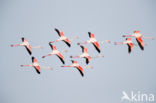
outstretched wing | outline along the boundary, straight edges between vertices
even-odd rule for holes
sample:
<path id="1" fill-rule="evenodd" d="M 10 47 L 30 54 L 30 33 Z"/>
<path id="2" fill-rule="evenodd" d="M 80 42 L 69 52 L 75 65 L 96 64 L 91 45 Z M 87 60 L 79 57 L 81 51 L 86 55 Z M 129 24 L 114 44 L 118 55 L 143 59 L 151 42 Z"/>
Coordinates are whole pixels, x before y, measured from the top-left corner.
<path id="1" fill-rule="evenodd" d="M 27 50 L 30 55 L 32 54 L 32 48 L 28 42 L 23 36 L 22 38 L 22 42 L 27 42 L 28 45 L 25 45 L 26 50 Z"/>
<path id="2" fill-rule="evenodd" d="M 34 66 L 35 69 L 38 74 L 40 74 L 40 66 Z M 37 63 L 37 59 L 34 57 L 32 57 L 32 61 L 33 63 Z"/>
<path id="3" fill-rule="evenodd" d="M 88 33 L 90 38 L 94 38 L 95 37 L 93 33 L 89 32 Z"/>
<path id="4" fill-rule="evenodd" d="M 70 48 L 71 44 L 68 38 L 64 39 L 66 40 L 63 40 Z"/>
<path id="5" fill-rule="evenodd" d="M 98 43 L 99 42 L 94 42 L 93 44 L 96 50 L 100 53 L 100 47 Z"/>
<path id="6" fill-rule="evenodd" d="M 133 48 L 133 43 L 129 43 L 127 44 L 128 46 L 128 53 L 132 53 L 131 52 Z"/>
<path id="7" fill-rule="evenodd" d="M 140 38 L 142 37 L 138 37 L 137 39 L 136 37 L 136 40 L 138 44 L 142 51 L 143 49 L 144 51 L 144 47 L 143 40 Z"/>
<path id="8" fill-rule="evenodd" d="M 79 67 L 76 67 L 79 71 L 82 77 L 84 76 L 83 69 L 81 66 L 77 66 Z"/>
<path id="9" fill-rule="evenodd" d="M 61 36 L 64 36 L 63 32 L 62 32 L 55 28 L 55 30 L 61 38 Z"/>
<path id="10" fill-rule="evenodd" d="M 58 53 L 57 55 L 63 64 L 65 64 L 64 58 L 61 53 Z"/>

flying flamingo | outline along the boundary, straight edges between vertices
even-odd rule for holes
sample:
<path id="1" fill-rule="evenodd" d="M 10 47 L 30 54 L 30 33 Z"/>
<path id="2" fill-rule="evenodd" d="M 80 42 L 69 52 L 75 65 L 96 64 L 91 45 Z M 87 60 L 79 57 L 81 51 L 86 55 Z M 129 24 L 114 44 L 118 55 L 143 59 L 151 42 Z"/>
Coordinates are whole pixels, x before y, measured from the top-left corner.
<path id="1" fill-rule="evenodd" d="M 48 56 L 55 55 L 57 55 L 58 58 L 59 56 L 59 58 L 64 65 L 65 63 L 64 58 L 61 53 L 57 50 L 56 46 L 52 45 L 49 41 L 49 44 L 52 50 L 52 52 L 44 56 L 41 57 L 44 58 Z M 61 52 L 63 52 L 63 53 L 68 51 L 65 50 Z"/>
<path id="2" fill-rule="evenodd" d="M 32 47 L 26 39 L 27 38 L 22 37 L 22 43 L 21 44 L 17 44 L 11 45 L 11 47 L 24 46 L 25 46 L 26 49 L 31 56 L 32 53 L 32 48 L 42 48 L 42 46 L 40 46 Z"/>
<path id="3" fill-rule="evenodd" d="M 64 37 L 64 33 L 61 31 L 55 28 L 55 30 L 58 34 L 60 37 L 58 40 L 52 41 L 49 43 L 60 42 L 58 41 L 63 41 L 70 47 L 71 46 L 71 42 L 73 39 L 77 39 L 79 37 L 75 36 L 74 37 L 72 40 L 69 40 L 65 35 Z"/>
<path id="4" fill-rule="evenodd" d="M 132 53 L 131 52 L 134 46 L 134 44 L 131 40 L 131 38 L 126 38 L 126 41 L 124 42 L 114 42 L 115 45 L 126 44 L 127 44 L 128 48 L 128 53 Z"/>
<path id="5" fill-rule="evenodd" d="M 100 53 L 100 47 L 98 42 L 95 37 L 93 33 L 89 32 L 88 32 L 90 39 L 86 41 L 81 43 L 77 43 L 78 45 L 83 44 L 87 44 L 92 43 L 97 51 Z"/>
<path id="6" fill-rule="evenodd" d="M 81 45 L 80 47 L 82 48 L 82 54 L 78 56 L 70 56 L 70 58 L 85 58 L 86 60 L 86 64 L 88 64 L 91 59 L 92 58 L 103 57 L 103 55 L 98 56 L 94 57 L 91 57 L 88 53 L 87 48 L 85 48 L 85 47 Z"/>
<path id="7" fill-rule="evenodd" d="M 144 51 L 144 47 L 145 43 L 144 45 L 142 38 L 146 39 L 150 39 L 153 40 L 155 38 L 150 37 L 146 37 L 141 34 L 140 31 L 136 30 L 138 31 L 134 31 L 134 33 L 130 35 L 123 35 L 123 37 L 135 37 L 138 44 L 142 51 L 143 49 Z"/>
<path id="8" fill-rule="evenodd" d="M 71 60 L 73 64 L 68 66 L 60 66 L 63 67 L 73 67 L 78 69 L 82 77 L 84 76 L 84 71 L 82 67 L 76 62 L 78 61 Z"/>
<path id="9" fill-rule="evenodd" d="M 37 73 L 40 74 L 40 69 L 40 65 L 38 63 L 36 58 L 34 57 L 32 57 L 32 64 L 25 65 L 21 65 L 21 67 L 34 67 Z M 53 69 L 50 67 L 41 67 L 42 68 Z"/>

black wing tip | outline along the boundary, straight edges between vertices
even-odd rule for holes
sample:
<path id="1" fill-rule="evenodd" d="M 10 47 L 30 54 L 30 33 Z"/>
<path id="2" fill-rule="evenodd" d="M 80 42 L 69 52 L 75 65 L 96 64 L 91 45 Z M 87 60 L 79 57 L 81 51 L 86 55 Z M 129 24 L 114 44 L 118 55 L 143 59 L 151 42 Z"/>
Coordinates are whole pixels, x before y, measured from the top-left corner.
<path id="1" fill-rule="evenodd" d="M 30 55 L 33 53 L 29 52 Z"/>
<path id="2" fill-rule="evenodd" d="M 25 46 L 26 49 L 31 56 L 32 52 Z"/>
<path id="3" fill-rule="evenodd" d="M 49 44 L 50 45 L 52 45 L 50 41 Z"/>
<path id="4" fill-rule="evenodd" d="M 79 46 L 83 49 L 85 47 L 81 45 Z"/>
<path id="5" fill-rule="evenodd" d="M 40 70 L 39 72 L 36 68 L 36 72 L 39 74 L 40 74 Z"/>
<path id="6" fill-rule="evenodd" d="M 21 41 L 24 41 L 24 37 L 20 38 L 23 40 Z"/>
<path id="7" fill-rule="evenodd" d="M 65 62 L 62 58 L 57 55 L 57 56 L 61 61 L 64 65 L 65 63 Z"/>
<path id="8" fill-rule="evenodd" d="M 54 28 L 55 31 L 60 31 L 56 28 Z"/>
<path id="9" fill-rule="evenodd" d="M 100 53 L 101 52 L 98 48 L 98 52 Z"/>
<path id="10" fill-rule="evenodd" d="M 72 46 L 68 43 L 66 44 L 70 47 Z"/>
<path id="11" fill-rule="evenodd" d="M 62 63 L 65 64 L 65 63 L 62 59 Z"/>
<path id="12" fill-rule="evenodd" d="M 96 50 L 98 51 L 99 54 L 101 52 L 96 46 Z"/>
<path id="13" fill-rule="evenodd" d="M 89 61 L 86 57 L 86 64 L 89 64 Z"/>
<path id="14" fill-rule="evenodd" d="M 66 46 L 71 47 L 71 44 L 67 42 L 64 40 L 63 41 L 68 45 Z"/>
<path id="15" fill-rule="evenodd" d="M 84 74 L 81 74 L 82 77 L 84 77 Z"/>
<path id="16" fill-rule="evenodd" d="M 91 32 L 88 32 L 88 34 L 91 34 Z"/>
<path id="17" fill-rule="evenodd" d="M 51 47 L 54 46 L 50 43 L 52 42 L 49 42 L 49 46 Z"/>
<path id="18" fill-rule="evenodd" d="M 32 59 L 35 59 L 34 55 L 33 57 L 32 55 Z"/>
<path id="19" fill-rule="evenodd" d="M 74 61 L 75 60 L 71 60 L 72 64 Z"/>
<path id="20" fill-rule="evenodd" d="M 144 50 L 144 47 L 142 47 L 141 50 Z"/>
<path id="21" fill-rule="evenodd" d="M 84 77 L 84 73 L 80 71 L 81 76 Z"/>

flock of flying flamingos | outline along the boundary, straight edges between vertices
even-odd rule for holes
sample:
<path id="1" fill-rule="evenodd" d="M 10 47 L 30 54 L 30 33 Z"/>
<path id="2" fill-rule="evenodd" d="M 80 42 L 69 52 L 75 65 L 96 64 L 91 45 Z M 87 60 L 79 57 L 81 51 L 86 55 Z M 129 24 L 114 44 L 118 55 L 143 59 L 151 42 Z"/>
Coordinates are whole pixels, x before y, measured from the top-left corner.
<path id="1" fill-rule="evenodd" d="M 131 52 L 134 46 L 139 46 L 141 50 L 144 50 L 144 46 L 147 45 L 143 42 L 142 38 L 147 39 L 151 39 L 151 40 L 155 39 L 151 37 L 146 37 L 141 34 L 140 31 L 133 31 L 135 32 L 130 35 L 123 35 L 123 37 L 126 37 L 126 41 L 122 42 L 114 42 L 114 46 L 115 45 L 127 44 L 128 48 L 128 53 L 132 53 Z M 92 43 L 95 48 L 99 54 L 101 50 L 100 47 L 99 42 L 96 39 L 93 33 L 89 32 L 88 31 L 89 37 L 90 39 L 84 42 L 80 42 L 76 44 L 81 46 L 80 47 L 82 48 L 82 54 L 77 56 L 70 56 L 70 58 L 85 58 L 86 60 L 86 64 L 88 64 L 92 58 L 95 58 L 104 57 L 103 55 L 99 55 L 94 57 L 91 57 L 88 52 L 86 47 L 84 47 L 84 44 L 88 44 Z M 54 42 L 64 41 L 67 45 L 69 48 L 71 45 L 71 41 L 73 40 L 69 40 L 66 36 L 64 36 L 63 32 L 55 28 L 55 30 L 58 34 L 61 37 L 57 40 L 49 42 L 49 46 L 51 47 L 52 51 L 52 52 L 44 56 L 42 56 L 42 58 L 49 57 L 47 56 L 55 55 L 60 59 L 63 64 L 65 64 L 64 58 L 62 54 L 62 53 L 67 52 L 67 50 L 63 50 L 61 53 L 59 50 L 57 50 L 56 46 L 53 45 Z M 20 44 L 11 45 L 11 47 L 24 46 L 30 55 L 32 54 L 32 48 L 42 48 L 42 46 L 40 46 L 32 47 L 26 39 L 27 38 L 22 37 L 22 43 Z M 34 67 L 37 73 L 40 74 L 40 69 L 43 68 L 52 69 L 52 68 L 48 66 L 49 67 L 41 67 L 38 63 L 36 58 L 32 56 L 32 64 L 26 65 L 21 65 L 21 67 Z M 82 68 L 78 63 L 78 62 L 74 60 L 70 60 L 72 61 L 72 65 L 64 65 L 60 67 L 69 67 L 78 68 L 76 69 L 80 72 L 81 76 L 84 76 L 84 72 L 83 68 L 92 68 L 92 66 L 86 66 Z M 130 37 L 135 37 L 138 44 L 133 43 Z M 107 40 L 100 42 L 102 45 L 105 41 L 107 43 L 111 43 L 111 41 L 110 40 Z M 72 39 L 77 39 L 78 37 L 76 36 Z"/>

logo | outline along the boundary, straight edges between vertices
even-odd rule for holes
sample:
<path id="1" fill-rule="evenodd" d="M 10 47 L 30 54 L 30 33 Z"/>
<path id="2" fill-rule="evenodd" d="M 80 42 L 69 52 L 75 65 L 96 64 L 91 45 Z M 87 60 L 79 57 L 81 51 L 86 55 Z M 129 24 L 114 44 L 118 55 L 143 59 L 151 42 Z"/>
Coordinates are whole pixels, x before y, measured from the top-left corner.
<path id="1" fill-rule="evenodd" d="M 129 94 L 124 91 L 122 91 L 122 94 L 121 101 L 125 101 L 134 102 L 154 102 L 155 101 L 154 98 L 154 94 L 150 93 L 149 94 L 140 92 L 141 91 L 133 92 L 135 91 L 131 91 Z"/>

